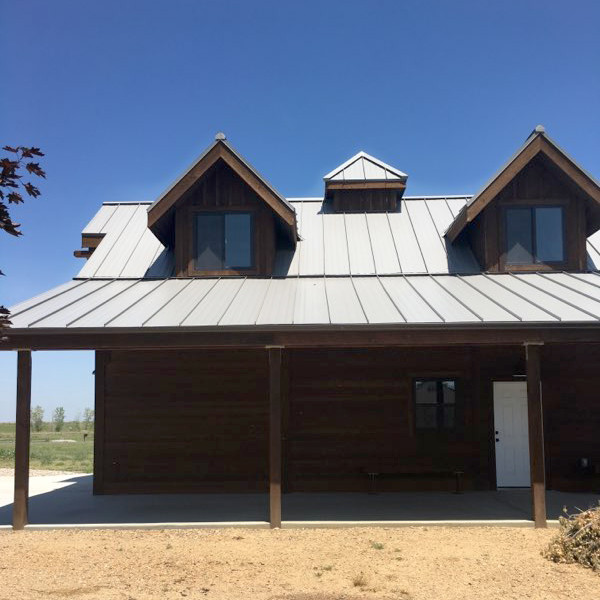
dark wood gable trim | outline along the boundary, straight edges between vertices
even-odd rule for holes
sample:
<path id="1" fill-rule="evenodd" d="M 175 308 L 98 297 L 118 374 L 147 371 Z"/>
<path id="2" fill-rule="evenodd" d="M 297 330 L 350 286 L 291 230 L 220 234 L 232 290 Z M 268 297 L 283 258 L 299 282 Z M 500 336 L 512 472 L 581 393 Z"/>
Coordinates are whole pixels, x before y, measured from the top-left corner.
<path id="1" fill-rule="evenodd" d="M 265 182 L 241 160 L 228 144 L 221 140 L 217 140 L 213 145 L 196 163 L 163 197 L 151 206 L 148 212 L 148 226 L 163 243 L 167 244 L 171 242 L 168 230 L 172 224 L 170 220 L 175 203 L 220 159 L 230 166 L 235 172 L 273 211 L 281 221 L 291 242 L 295 246 L 297 235 L 295 211 Z"/>
<path id="2" fill-rule="evenodd" d="M 541 152 L 559 169 L 571 179 L 573 183 L 593 201 L 595 206 L 600 212 L 600 186 L 559 149 L 542 133 L 536 133 L 534 137 L 472 201 L 459 214 L 446 233 L 446 238 L 452 243 L 469 223 L 473 221 L 520 172 L 528 164 Z M 598 224 L 593 231 L 600 227 L 600 220 L 594 219 Z M 591 233 L 588 227 L 588 235 Z"/>

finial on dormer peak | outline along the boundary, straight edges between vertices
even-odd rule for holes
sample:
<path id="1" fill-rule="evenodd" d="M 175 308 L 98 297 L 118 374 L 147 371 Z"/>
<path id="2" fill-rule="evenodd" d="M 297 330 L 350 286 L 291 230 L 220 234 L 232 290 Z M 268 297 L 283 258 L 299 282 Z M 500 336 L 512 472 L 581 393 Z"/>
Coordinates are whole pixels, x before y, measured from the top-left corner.
<path id="1" fill-rule="evenodd" d="M 215 136 L 215 140 L 218 141 L 223 141 L 227 139 L 225 134 L 222 132 L 218 132 Z"/>

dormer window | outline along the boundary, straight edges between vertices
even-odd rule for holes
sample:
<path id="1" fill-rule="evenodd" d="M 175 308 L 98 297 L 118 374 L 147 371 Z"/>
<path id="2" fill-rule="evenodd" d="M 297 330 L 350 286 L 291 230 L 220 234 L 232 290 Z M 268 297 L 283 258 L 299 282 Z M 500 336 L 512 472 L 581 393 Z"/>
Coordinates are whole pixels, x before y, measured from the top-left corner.
<path id="1" fill-rule="evenodd" d="M 148 226 L 155 235 L 172 253 L 174 260 L 174 274 L 179 277 L 269 276 L 273 272 L 276 252 L 280 247 L 289 252 L 294 249 L 298 238 L 295 209 L 259 175 L 227 142 L 223 133 L 218 133 L 215 142 L 203 153 L 192 167 L 148 209 Z"/>
<path id="2" fill-rule="evenodd" d="M 242 270 L 254 268 L 253 245 L 253 221 L 252 214 L 248 212 L 204 212 L 195 214 L 195 270 L 200 271 Z"/>
<path id="3" fill-rule="evenodd" d="M 562 206 L 515 206 L 505 208 L 505 236 L 506 266 L 515 265 L 529 265 L 538 264 L 561 263 L 565 261 L 564 240 L 564 222 Z"/>

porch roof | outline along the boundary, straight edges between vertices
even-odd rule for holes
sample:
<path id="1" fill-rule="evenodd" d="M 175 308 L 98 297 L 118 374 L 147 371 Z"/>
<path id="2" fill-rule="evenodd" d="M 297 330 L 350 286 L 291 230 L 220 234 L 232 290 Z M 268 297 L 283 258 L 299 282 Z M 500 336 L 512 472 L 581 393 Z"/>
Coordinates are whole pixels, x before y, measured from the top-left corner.
<path id="1" fill-rule="evenodd" d="M 594 273 L 479 274 L 471 275 L 416 275 L 341 277 L 141 279 L 75 279 L 11 308 L 12 332 L 114 330 L 119 329 L 160 331 L 240 328 L 293 328 L 309 326 L 325 329 L 335 326 L 407 326 L 436 325 L 442 328 L 450 326 L 536 325 L 591 325 L 600 323 L 600 274 Z"/>

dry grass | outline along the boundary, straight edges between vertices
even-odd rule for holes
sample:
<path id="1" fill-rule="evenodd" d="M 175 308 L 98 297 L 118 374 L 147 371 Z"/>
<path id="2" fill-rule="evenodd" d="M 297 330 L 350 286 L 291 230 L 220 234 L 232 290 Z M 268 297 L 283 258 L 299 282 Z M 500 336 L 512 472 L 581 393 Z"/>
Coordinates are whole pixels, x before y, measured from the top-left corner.
<path id="1" fill-rule="evenodd" d="M 588 600 L 600 598 L 600 576 L 576 564 L 561 564 L 548 561 L 541 553 L 557 531 L 510 528 L 414 528 L 299 529 L 289 530 L 221 530 L 107 531 L 0 531 L 0 600 L 33 600 L 62 597 L 89 600 L 175 600 L 188 599 L 243 600 L 481 600 Z M 383 546 L 379 551 L 372 548 L 373 539 Z"/>
<path id="2" fill-rule="evenodd" d="M 573 515 L 560 518 L 560 531 L 544 552 L 545 556 L 551 560 L 561 563 L 578 563 L 595 571 L 600 571 L 600 506 L 594 509 L 587 510 Z"/>

